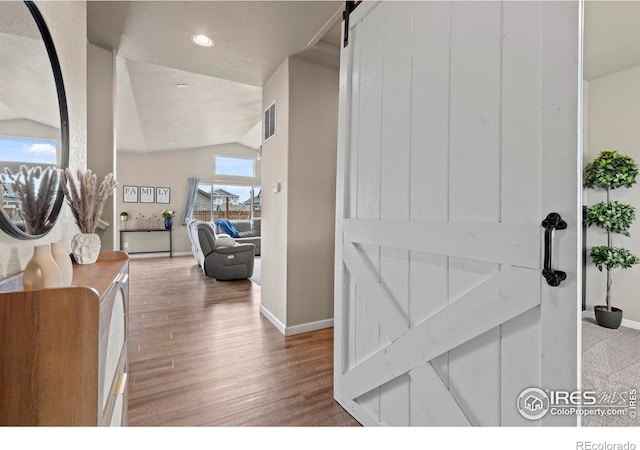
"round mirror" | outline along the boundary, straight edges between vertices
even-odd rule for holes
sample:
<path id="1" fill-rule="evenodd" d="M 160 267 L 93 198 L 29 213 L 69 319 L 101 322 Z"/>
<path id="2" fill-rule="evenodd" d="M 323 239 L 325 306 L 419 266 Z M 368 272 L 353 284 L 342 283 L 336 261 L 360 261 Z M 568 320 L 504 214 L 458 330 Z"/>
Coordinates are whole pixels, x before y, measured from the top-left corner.
<path id="1" fill-rule="evenodd" d="M 57 180 L 60 169 L 68 167 L 69 153 L 68 116 L 66 99 L 61 71 L 54 45 L 46 24 L 37 7 L 32 1 L 18 2 L 4 2 L 0 3 L 0 96 L 0 174 L 0 192 L 3 196 L 0 211 L 0 229 L 17 239 L 37 239 L 48 233 L 54 225 L 64 201 L 64 196 Z"/>

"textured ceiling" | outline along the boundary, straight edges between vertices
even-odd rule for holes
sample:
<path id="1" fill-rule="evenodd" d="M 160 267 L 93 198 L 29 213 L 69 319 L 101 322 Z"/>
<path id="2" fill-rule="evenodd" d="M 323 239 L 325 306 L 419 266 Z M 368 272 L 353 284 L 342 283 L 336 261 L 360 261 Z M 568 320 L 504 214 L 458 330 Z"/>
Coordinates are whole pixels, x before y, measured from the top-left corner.
<path id="1" fill-rule="evenodd" d="M 296 54 L 336 68 L 339 60 L 339 13 L 343 2 L 315 1 L 130 1 L 123 2 L 93 1 L 88 3 L 88 39 L 92 44 L 117 51 L 117 149 L 132 151 L 152 151 L 200 147 L 236 141 L 256 149 L 261 143 L 261 87 L 275 69 L 289 56 Z M 189 38 L 198 33 L 207 34 L 216 42 L 213 47 L 197 47 Z M 177 89 L 176 83 L 187 83 L 187 88 Z"/>
<path id="2" fill-rule="evenodd" d="M 145 151 L 211 145 L 222 142 L 240 142 L 253 147 L 260 145 L 260 87 L 277 66 L 288 56 L 294 54 L 336 67 L 339 48 L 339 11 L 343 2 L 305 1 L 251 2 L 239 1 L 176 2 L 130 1 L 124 2 L 92 1 L 88 3 L 88 37 L 91 42 L 102 47 L 115 49 L 118 57 L 118 148 Z M 43 56 L 44 49 L 34 38 L 38 33 L 23 2 L 1 2 L 0 27 L 0 114 L 2 119 L 24 118 L 49 125 L 57 125 L 55 93 L 52 89 L 36 90 L 37 86 L 52 85 L 48 63 Z M 585 40 L 584 73 L 587 80 L 595 78 L 640 64 L 640 1 L 586 1 L 585 6 Z M 217 44 L 212 48 L 201 48 L 191 44 L 190 35 L 203 32 L 211 35 Z M 175 89 L 175 81 L 189 83 L 191 88 Z"/>
<path id="3" fill-rule="evenodd" d="M 42 40 L 0 33 L 0 90 L 0 120 L 27 119 L 54 127 L 60 128 L 60 123 L 56 90 L 52 70 L 45 47 Z"/>
<path id="4" fill-rule="evenodd" d="M 341 6 L 343 2 L 315 1 L 136 1 L 125 2 L 93 1 L 88 3 L 88 39 L 95 45 L 116 49 L 119 57 L 129 60 L 140 61 L 234 81 L 261 87 L 269 76 L 286 57 L 304 50 L 309 42 Z M 211 48 L 196 47 L 190 40 L 190 36 L 197 33 L 206 34 L 214 39 L 216 45 Z"/>
<path id="5" fill-rule="evenodd" d="M 55 85 L 46 49 L 36 25 L 27 9 L 22 2 L 0 2 L 0 121 L 20 120 L 24 119 L 60 129 L 60 123 Z"/>
<path id="6" fill-rule="evenodd" d="M 121 100 L 117 105 L 117 125 L 123 136 L 118 148 L 124 150 L 133 150 L 144 148 L 149 151 L 177 148 L 193 148 L 239 141 L 261 118 L 261 89 L 257 87 L 141 62 L 118 59 L 118 80 L 117 91 L 123 94 L 118 96 Z M 130 122 L 133 112 L 137 112 L 138 121 Z M 187 84 L 179 89 L 176 84 Z M 139 126 L 141 133 L 134 129 Z"/>

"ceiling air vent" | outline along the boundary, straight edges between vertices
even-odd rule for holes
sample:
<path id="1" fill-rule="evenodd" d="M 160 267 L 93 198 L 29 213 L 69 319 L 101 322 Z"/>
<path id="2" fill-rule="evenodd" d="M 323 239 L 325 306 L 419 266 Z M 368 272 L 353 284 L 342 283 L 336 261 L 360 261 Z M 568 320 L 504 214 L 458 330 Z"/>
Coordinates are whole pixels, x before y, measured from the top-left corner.
<path id="1" fill-rule="evenodd" d="M 264 112 L 264 118 L 263 122 L 264 126 L 264 142 L 268 141 L 275 136 L 276 132 L 276 102 L 274 101 Z"/>

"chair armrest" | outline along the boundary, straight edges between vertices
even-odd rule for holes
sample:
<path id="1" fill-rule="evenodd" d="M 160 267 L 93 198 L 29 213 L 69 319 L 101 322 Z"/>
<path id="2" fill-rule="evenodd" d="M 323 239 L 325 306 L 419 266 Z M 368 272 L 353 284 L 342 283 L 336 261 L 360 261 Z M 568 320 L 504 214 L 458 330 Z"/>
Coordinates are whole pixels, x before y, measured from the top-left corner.
<path id="1" fill-rule="evenodd" d="M 232 247 L 218 247 L 215 252 L 221 254 L 231 254 L 245 252 L 250 250 L 255 252 L 255 244 L 238 244 Z"/>

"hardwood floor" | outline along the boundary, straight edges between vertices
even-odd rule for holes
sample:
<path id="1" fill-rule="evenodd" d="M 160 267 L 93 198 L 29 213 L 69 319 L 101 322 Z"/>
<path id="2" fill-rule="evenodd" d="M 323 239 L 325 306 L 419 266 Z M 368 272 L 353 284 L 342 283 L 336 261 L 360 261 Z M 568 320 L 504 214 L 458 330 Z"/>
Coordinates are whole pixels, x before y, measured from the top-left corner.
<path id="1" fill-rule="evenodd" d="M 285 338 L 260 312 L 260 286 L 250 281 L 219 282 L 205 277 L 196 265 L 193 257 L 131 259 L 130 270 L 129 366 L 129 426 L 359 426 L 332 398 L 333 329 L 326 329 Z"/>

